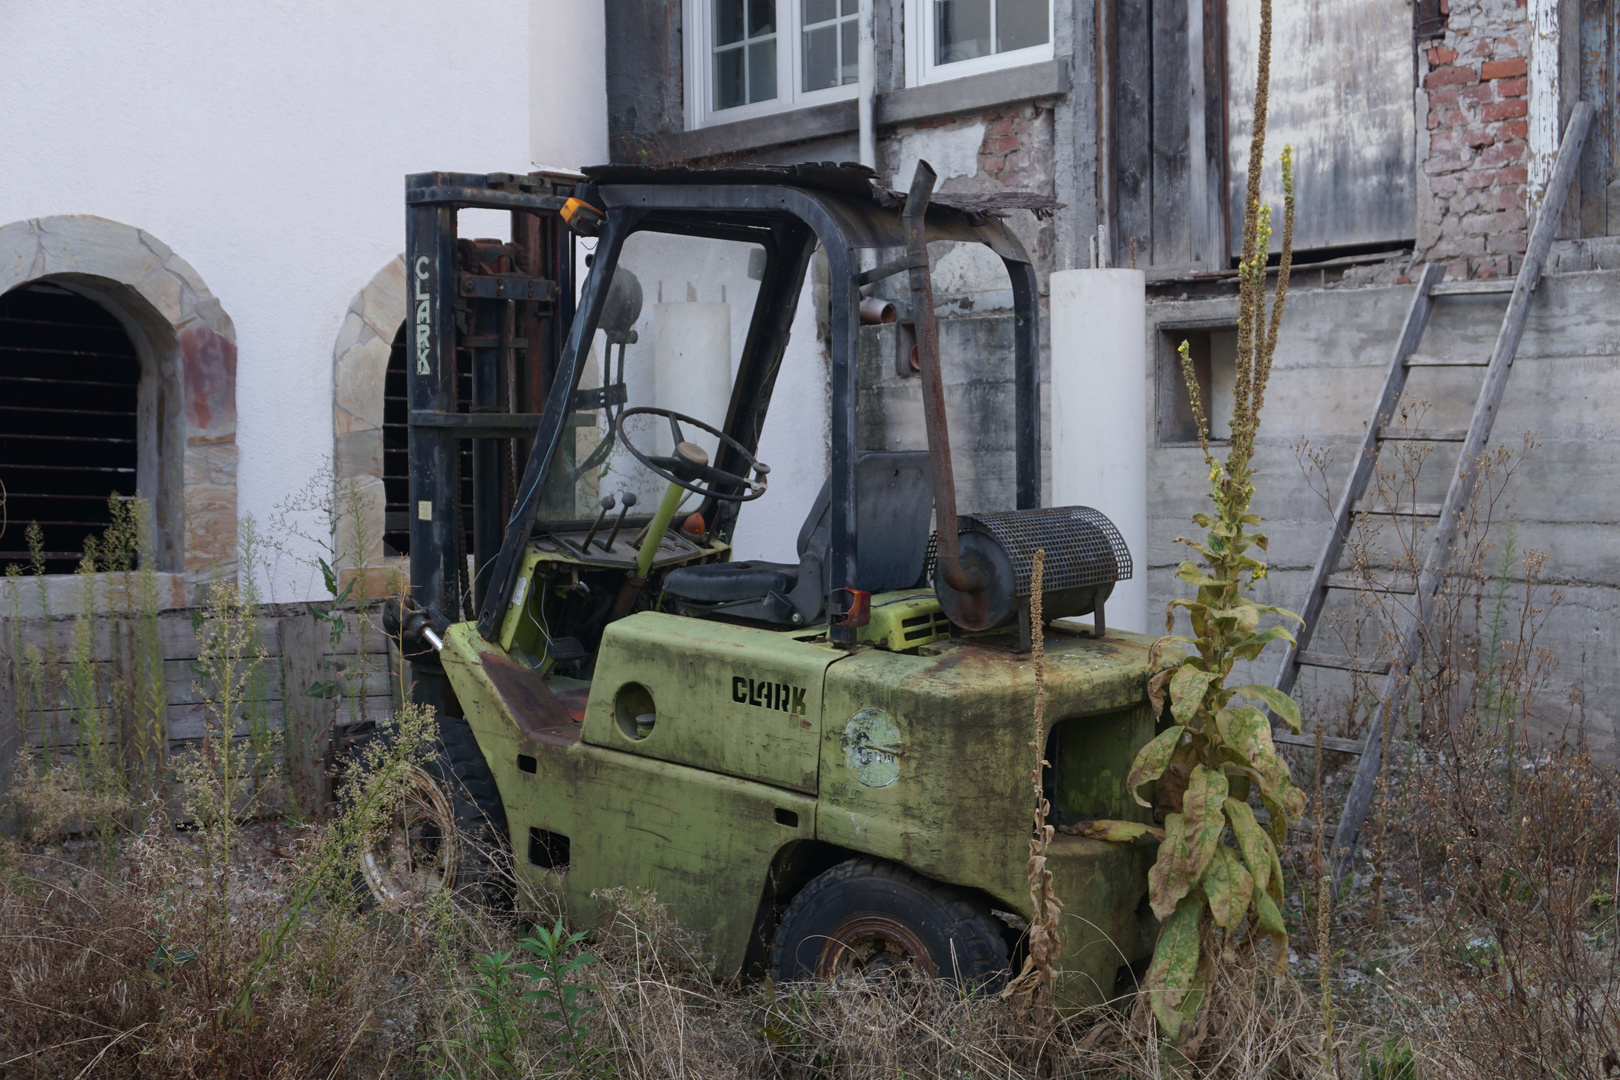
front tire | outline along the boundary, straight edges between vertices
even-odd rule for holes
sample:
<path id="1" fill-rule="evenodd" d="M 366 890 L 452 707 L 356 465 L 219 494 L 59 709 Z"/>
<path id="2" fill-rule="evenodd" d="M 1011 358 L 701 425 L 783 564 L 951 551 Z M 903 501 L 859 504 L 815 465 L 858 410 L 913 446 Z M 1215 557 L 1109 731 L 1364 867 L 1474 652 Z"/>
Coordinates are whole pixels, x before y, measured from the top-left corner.
<path id="1" fill-rule="evenodd" d="M 437 720 L 438 736 L 431 759 L 407 770 L 402 800 L 359 854 L 356 878 L 365 900 L 384 908 L 415 907 L 427 901 L 433 894 L 447 892 L 498 909 L 511 906 L 510 848 L 505 810 L 492 775 L 468 725 L 460 718 L 440 716 Z"/>
<path id="2" fill-rule="evenodd" d="M 951 887 L 925 879 L 900 866 L 869 858 L 856 858 L 825 871 L 796 895 L 785 913 L 772 946 L 771 976 L 780 983 L 852 975 L 883 977 L 907 967 L 924 976 L 952 978 L 966 986 L 996 990 L 1006 980 L 1009 964 L 1008 946 L 988 906 Z"/>

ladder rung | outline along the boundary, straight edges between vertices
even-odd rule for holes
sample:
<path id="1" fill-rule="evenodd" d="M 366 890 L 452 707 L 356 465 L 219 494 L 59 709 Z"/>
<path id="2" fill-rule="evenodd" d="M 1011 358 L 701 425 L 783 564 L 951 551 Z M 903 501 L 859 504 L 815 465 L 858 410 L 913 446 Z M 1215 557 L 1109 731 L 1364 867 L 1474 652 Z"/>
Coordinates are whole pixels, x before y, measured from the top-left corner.
<path id="1" fill-rule="evenodd" d="M 1356 740 L 1323 736 L 1320 745 L 1325 749 L 1358 756 L 1362 752 L 1363 744 Z M 1295 735 L 1291 732 L 1281 732 L 1273 731 L 1272 736 L 1274 743 L 1314 748 L 1317 743 L 1317 736 L 1310 734 Z"/>
<path id="2" fill-rule="evenodd" d="M 1379 675 L 1387 675 L 1391 666 L 1388 661 L 1363 661 L 1355 658 L 1309 651 L 1296 654 L 1295 662 L 1300 665 Z"/>
<path id="3" fill-rule="evenodd" d="M 1385 506 L 1359 507 L 1354 512 L 1371 515 L 1434 518 L 1439 518 L 1443 510 L 1443 503 L 1414 503 L 1396 507 Z"/>
<path id="4" fill-rule="evenodd" d="M 1381 432 L 1379 438 L 1384 441 L 1441 442 L 1464 442 L 1467 435 L 1467 428 L 1460 429 L 1444 429 L 1428 430 L 1420 429 L 1390 433 Z"/>
<path id="5" fill-rule="evenodd" d="M 1331 575 L 1325 582 L 1325 588 L 1337 590 L 1382 593 L 1397 595 L 1415 595 L 1416 586 L 1414 581 L 1394 582 L 1376 580 L 1368 581 L 1364 576 L 1348 572 Z"/>
<path id="6" fill-rule="evenodd" d="M 1431 287 L 1430 296 L 1500 294 L 1513 292 L 1516 282 L 1516 277 L 1499 278 L 1468 281 L 1440 282 Z"/>
<path id="7" fill-rule="evenodd" d="M 1446 355 L 1412 354 L 1404 360 L 1406 367 L 1481 367 L 1488 366 L 1490 358 L 1488 355 Z"/>

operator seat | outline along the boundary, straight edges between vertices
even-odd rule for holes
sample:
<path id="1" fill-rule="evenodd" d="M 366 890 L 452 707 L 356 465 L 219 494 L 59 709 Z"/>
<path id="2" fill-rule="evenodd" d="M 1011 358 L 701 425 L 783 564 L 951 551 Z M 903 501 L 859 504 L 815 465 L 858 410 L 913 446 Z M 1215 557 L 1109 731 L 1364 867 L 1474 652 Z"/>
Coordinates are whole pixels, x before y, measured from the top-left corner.
<path id="1" fill-rule="evenodd" d="M 829 585 L 827 567 L 830 545 L 830 477 L 814 501 L 798 536 L 798 565 L 754 560 L 677 568 L 665 577 L 663 590 L 675 599 L 677 611 L 684 615 L 753 622 L 776 626 L 810 625 L 821 618 Z M 932 513 L 932 479 L 927 451 L 870 451 L 858 453 L 856 462 L 858 577 L 854 588 L 873 593 L 914 587 L 922 580 Z"/>

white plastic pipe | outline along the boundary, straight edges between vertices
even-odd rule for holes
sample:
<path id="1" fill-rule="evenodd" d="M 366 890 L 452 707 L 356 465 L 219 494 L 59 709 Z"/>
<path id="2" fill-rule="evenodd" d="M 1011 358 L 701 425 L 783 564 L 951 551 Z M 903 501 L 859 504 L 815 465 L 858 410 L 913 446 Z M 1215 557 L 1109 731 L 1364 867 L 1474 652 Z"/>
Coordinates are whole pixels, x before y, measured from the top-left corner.
<path id="1" fill-rule="evenodd" d="M 1050 277 L 1051 345 L 1051 450 L 1052 506 L 1085 505 L 1101 511 L 1119 528 L 1133 559 L 1133 578 L 1117 583 L 1105 607 L 1108 627 L 1144 633 L 1149 632 L 1147 576 L 1147 415 L 1148 379 L 1144 272 L 1130 269 L 1081 269 L 1053 272 Z"/>
<path id="2" fill-rule="evenodd" d="M 656 303 L 653 308 L 654 342 L 654 404 L 722 427 L 731 393 L 731 318 L 729 302 Z M 688 440 L 704 447 L 713 462 L 719 443 L 714 437 L 688 427 L 683 429 Z M 655 420 L 657 452 L 667 454 L 674 449 L 667 422 Z"/>

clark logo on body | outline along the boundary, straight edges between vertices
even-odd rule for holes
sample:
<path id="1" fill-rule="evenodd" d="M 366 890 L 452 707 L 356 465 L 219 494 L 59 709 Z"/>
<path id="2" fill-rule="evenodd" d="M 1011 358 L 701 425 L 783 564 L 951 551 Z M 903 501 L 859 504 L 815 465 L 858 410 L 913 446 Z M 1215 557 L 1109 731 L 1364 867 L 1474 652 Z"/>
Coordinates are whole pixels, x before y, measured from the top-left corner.
<path id="1" fill-rule="evenodd" d="M 424 255 L 417 258 L 415 264 L 415 286 L 413 298 L 416 302 L 415 329 L 417 375 L 433 375 L 429 361 L 431 316 L 429 295 L 425 288 L 425 282 L 430 278 L 430 258 Z"/>
<path id="2" fill-rule="evenodd" d="M 807 712 L 805 700 L 806 689 L 783 683 L 751 679 L 735 675 L 732 679 L 732 698 L 734 702 L 803 716 Z"/>

